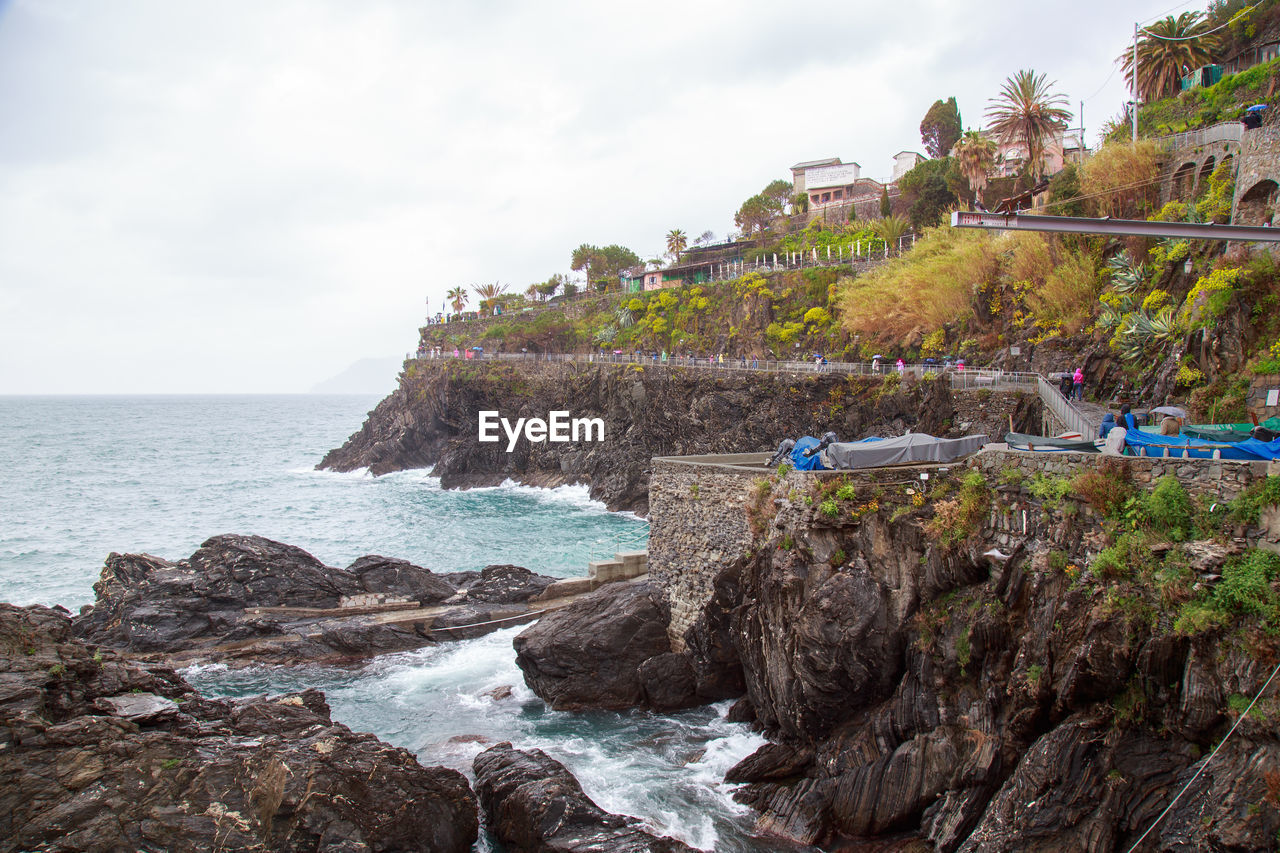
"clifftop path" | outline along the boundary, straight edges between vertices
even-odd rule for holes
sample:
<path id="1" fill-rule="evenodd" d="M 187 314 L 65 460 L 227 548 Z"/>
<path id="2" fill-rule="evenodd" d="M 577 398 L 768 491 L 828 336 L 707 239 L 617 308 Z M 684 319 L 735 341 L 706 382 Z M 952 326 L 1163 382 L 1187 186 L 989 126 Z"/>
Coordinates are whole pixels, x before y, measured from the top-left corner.
<path id="1" fill-rule="evenodd" d="M 396 391 L 382 401 L 343 446 L 327 454 L 318 467 L 344 472 L 367 467 L 374 475 L 433 466 L 445 489 L 499 484 L 509 478 L 530 485 L 553 487 L 573 483 L 589 484 L 591 496 L 613 509 L 647 514 L 650 460 L 657 456 L 769 451 L 783 438 L 834 431 L 842 438 L 900 434 L 908 429 L 940 435 L 980 432 L 1004 434 L 1011 414 L 1017 424 L 1038 425 L 1038 401 L 1004 396 L 973 407 L 945 381 L 798 373 L 766 374 L 669 366 L 445 361 L 409 361 Z M 478 442 L 478 412 L 496 409 L 504 419 L 547 417 L 550 411 L 567 410 L 571 417 L 602 418 L 606 428 L 603 442 L 532 443 L 522 438 L 508 454 L 506 442 Z"/>

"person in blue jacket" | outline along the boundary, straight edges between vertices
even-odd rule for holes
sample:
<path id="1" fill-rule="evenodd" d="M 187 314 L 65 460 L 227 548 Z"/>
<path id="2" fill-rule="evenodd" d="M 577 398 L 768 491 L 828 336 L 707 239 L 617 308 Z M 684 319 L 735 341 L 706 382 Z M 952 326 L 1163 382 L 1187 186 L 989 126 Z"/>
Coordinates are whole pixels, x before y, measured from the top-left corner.
<path id="1" fill-rule="evenodd" d="M 1098 438 L 1106 439 L 1110 431 L 1118 425 L 1112 412 L 1107 411 L 1103 418 L 1099 430 Z"/>

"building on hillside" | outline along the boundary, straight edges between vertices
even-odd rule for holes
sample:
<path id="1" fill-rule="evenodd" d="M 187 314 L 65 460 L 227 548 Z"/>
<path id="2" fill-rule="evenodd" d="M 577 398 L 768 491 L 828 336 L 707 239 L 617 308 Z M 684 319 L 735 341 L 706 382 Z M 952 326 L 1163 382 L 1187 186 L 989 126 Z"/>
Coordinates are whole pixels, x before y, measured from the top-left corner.
<path id="1" fill-rule="evenodd" d="M 894 156 L 893 177 L 887 182 L 861 176 L 861 166 L 856 163 L 844 163 L 837 157 L 802 162 L 791 167 L 796 193 L 808 196 L 808 212 L 805 223 L 817 219 L 827 222 L 847 221 L 853 219 L 874 219 L 880 216 L 881 198 L 886 191 L 891 201 L 898 197 L 897 180 L 904 173 L 926 158 L 916 152 L 904 151 Z"/>
<path id="2" fill-rule="evenodd" d="M 651 270 L 645 265 L 639 265 L 625 270 L 620 273 L 620 283 L 622 292 L 637 293 L 643 291 L 655 290 L 667 285 L 663 285 L 663 270 Z"/>
<path id="3" fill-rule="evenodd" d="M 808 169 L 815 169 L 835 165 L 842 165 L 839 157 L 834 157 L 798 163 L 791 167 L 793 178 L 794 193 L 798 194 L 805 193 L 807 189 L 806 174 Z"/>
<path id="4" fill-rule="evenodd" d="M 894 163 L 891 182 L 895 184 L 902 176 L 927 159 L 929 159 L 917 152 L 903 150 L 893 156 Z"/>
<path id="5" fill-rule="evenodd" d="M 804 192 L 808 195 L 810 211 L 828 206 L 845 204 L 848 197 L 860 176 L 860 165 L 856 163 L 842 163 L 839 158 L 830 158 L 824 161 L 811 161 L 812 164 L 802 163 L 792 167 L 793 183 L 797 188 L 796 193 Z"/>
<path id="6" fill-rule="evenodd" d="M 1237 53 L 1220 64 L 1222 74 L 1233 74 L 1246 70 L 1256 65 L 1270 61 L 1280 56 L 1280 34 L 1273 33 L 1268 37 L 1260 38 L 1253 44 Z"/>
<path id="7" fill-rule="evenodd" d="M 1088 155 L 1088 149 L 1084 142 L 1084 128 L 1069 128 L 1062 131 L 1046 143 L 1044 154 L 1044 175 L 1051 176 L 1061 171 L 1067 163 L 1079 163 Z M 997 149 L 995 161 L 988 174 L 992 177 L 1008 177 L 1018 174 L 1025 164 L 1028 153 L 1020 141 L 1003 143 L 992 133 L 984 130 L 981 134 L 996 141 Z"/>

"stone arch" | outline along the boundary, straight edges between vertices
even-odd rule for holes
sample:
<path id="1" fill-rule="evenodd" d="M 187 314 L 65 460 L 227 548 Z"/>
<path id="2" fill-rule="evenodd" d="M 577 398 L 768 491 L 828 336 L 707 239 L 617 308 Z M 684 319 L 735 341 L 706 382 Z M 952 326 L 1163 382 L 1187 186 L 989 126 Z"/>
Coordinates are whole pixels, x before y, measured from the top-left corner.
<path id="1" fill-rule="evenodd" d="M 1275 212 L 1277 191 L 1280 187 L 1274 180 L 1264 179 L 1255 183 L 1240 197 L 1235 218 L 1236 224 L 1258 226 L 1270 221 Z"/>
<path id="2" fill-rule="evenodd" d="M 1173 174 L 1171 200 L 1185 200 L 1191 195 L 1196 175 L 1196 164 L 1192 162 L 1186 162 L 1179 166 Z"/>
<path id="3" fill-rule="evenodd" d="M 1215 169 L 1216 158 L 1210 154 L 1204 161 L 1199 170 L 1196 184 L 1195 197 L 1199 199 L 1208 189 L 1208 179 Z"/>

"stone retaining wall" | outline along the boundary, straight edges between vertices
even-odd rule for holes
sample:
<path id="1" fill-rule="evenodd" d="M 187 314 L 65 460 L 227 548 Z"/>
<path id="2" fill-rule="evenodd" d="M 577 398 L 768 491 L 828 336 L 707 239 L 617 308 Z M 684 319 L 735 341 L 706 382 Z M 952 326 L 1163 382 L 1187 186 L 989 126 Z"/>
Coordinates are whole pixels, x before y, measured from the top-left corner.
<path id="1" fill-rule="evenodd" d="M 684 650 L 684 633 L 690 628 L 710 596 L 712 580 L 721 568 L 747 552 L 752 540 L 746 517 L 746 503 L 755 482 L 768 474 L 763 467 L 737 467 L 744 463 L 758 463 L 768 456 L 759 453 L 701 457 L 654 458 L 649 490 L 650 520 L 648 565 L 650 578 L 663 590 L 671 612 L 668 632 L 676 650 Z M 719 460 L 726 464 L 708 464 L 707 460 Z"/>
<path id="2" fill-rule="evenodd" d="M 1132 473 L 1134 482 L 1142 486 L 1148 486 L 1168 474 L 1176 476 L 1191 496 L 1212 495 L 1225 501 L 1235 497 L 1257 478 L 1267 476 L 1268 463 L 1259 461 L 1211 460 L 1192 460 L 1151 457 L 1109 457 L 1093 453 L 1053 452 L 1038 452 L 987 449 L 968 459 L 968 466 L 981 470 L 989 482 L 996 483 L 1009 479 L 1014 470 L 1024 479 L 1030 479 L 1036 475 L 1072 476 L 1087 468 L 1101 464 L 1103 459 L 1113 459 L 1123 462 Z"/>
<path id="3" fill-rule="evenodd" d="M 649 495 L 650 504 L 649 577 L 662 589 L 670 610 L 669 636 L 676 650 L 683 650 L 685 632 L 694 624 L 711 594 L 713 580 L 721 570 L 748 553 L 753 543 L 746 511 L 759 482 L 774 472 L 762 466 L 768 454 L 654 458 Z M 1235 497 L 1256 479 L 1280 472 L 1278 463 L 1122 457 L 1105 457 L 1100 454 L 1030 452 L 989 448 L 955 465 L 902 466 L 861 471 L 787 472 L 784 482 L 804 491 L 815 477 L 841 477 L 857 483 L 901 484 L 929 473 L 930 477 L 951 476 L 968 468 L 979 469 L 993 486 L 1015 479 L 1030 480 L 1036 475 L 1072 476 L 1109 458 L 1121 461 L 1132 471 L 1134 482 L 1147 487 L 1168 473 L 1177 477 L 1192 496 L 1212 495 L 1225 501 Z M 1029 506 L 993 515 L 989 522 L 998 543 L 1010 544 L 1033 536 L 1054 545 L 1064 533 Z"/>
<path id="4" fill-rule="evenodd" d="M 1280 390 L 1280 375 L 1273 374 L 1255 377 L 1252 381 L 1246 401 L 1246 407 L 1248 411 L 1256 415 L 1260 422 L 1274 416 L 1280 416 L 1280 405 L 1267 405 L 1269 392 Z"/>

